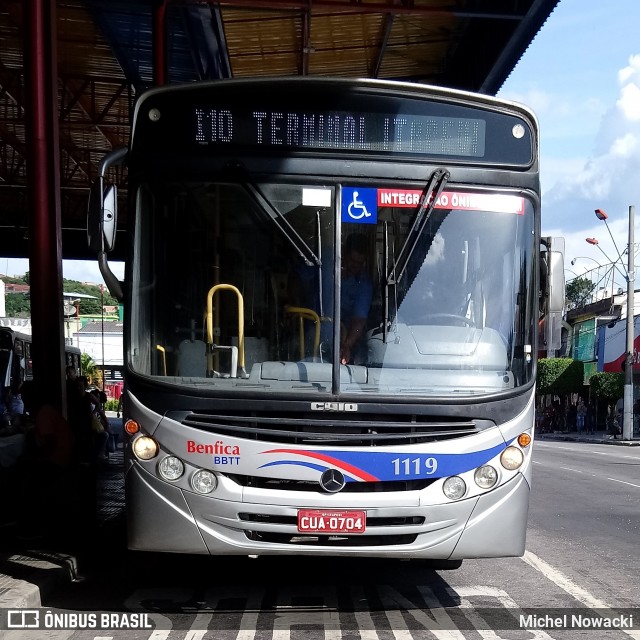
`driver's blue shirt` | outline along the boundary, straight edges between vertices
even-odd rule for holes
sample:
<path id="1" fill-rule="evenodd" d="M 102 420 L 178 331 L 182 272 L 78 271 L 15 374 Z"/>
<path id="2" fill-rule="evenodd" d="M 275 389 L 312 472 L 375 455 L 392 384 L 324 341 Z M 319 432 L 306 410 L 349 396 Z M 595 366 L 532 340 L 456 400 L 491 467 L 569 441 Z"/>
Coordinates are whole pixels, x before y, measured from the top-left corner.
<path id="1" fill-rule="evenodd" d="M 349 276 L 342 279 L 341 286 L 341 322 L 347 326 L 353 318 L 366 318 L 369 313 L 373 291 L 373 286 L 371 280 L 365 275 L 358 276 Z"/>

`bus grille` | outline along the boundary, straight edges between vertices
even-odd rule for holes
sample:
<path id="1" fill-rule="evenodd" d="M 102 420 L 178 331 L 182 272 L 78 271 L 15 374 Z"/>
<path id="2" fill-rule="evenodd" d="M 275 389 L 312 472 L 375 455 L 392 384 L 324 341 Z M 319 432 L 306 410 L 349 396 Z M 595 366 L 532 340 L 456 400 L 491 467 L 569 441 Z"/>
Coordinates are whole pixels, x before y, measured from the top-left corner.
<path id="1" fill-rule="evenodd" d="M 317 481 L 312 481 L 272 478 L 266 477 L 224 473 L 224 475 L 241 486 L 247 487 L 285 491 L 322 492 Z M 433 483 L 437 479 L 417 479 L 415 480 L 403 480 L 368 482 L 348 482 L 340 492 L 341 494 L 348 493 L 367 493 L 382 492 L 415 491 L 424 489 Z"/>
<path id="2" fill-rule="evenodd" d="M 376 535 L 369 535 L 365 536 L 359 535 L 320 535 L 273 533 L 257 531 L 245 531 L 246 537 L 250 540 L 258 542 L 304 546 L 325 546 L 348 547 L 374 546 L 379 547 L 397 545 L 408 545 L 415 542 L 418 534 Z"/>
<path id="3" fill-rule="evenodd" d="M 367 517 L 367 528 L 397 526 L 423 525 L 425 521 L 424 516 L 411 516 L 407 517 Z M 267 523 L 281 525 L 297 525 L 297 516 L 280 516 L 258 513 L 243 513 L 238 514 L 239 519 L 246 522 Z"/>
<path id="4" fill-rule="evenodd" d="M 369 535 L 363 536 L 359 535 L 323 534 L 301 534 L 297 532 L 288 533 L 246 530 L 245 534 L 248 539 L 259 542 L 305 546 L 335 546 L 346 547 L 369 546 L 382 546 L 412 544 L 417 537 L 416 533 L 405 533 Z M 369 533 L 377 527 L 396 527 L 419 526 L 424 524 L 426 518 L 419 516 L 410 516 L 408 517 L 373 517 L 367 518 L 367 529 Z M 240 520 L 247 522 L 265 523 L 276 525 L 288 525 L 295 526 L 297 522 L 297 516 L 278 516 L 266 514 L 246 513 L 238 513 Z"/>
<path id="5" fill-rule="evenodd" d="M 495 425 L 492 421 L 428 416 L 413 414 L 400 414 L 380 416 L 362 413 L 341 414 L 329 417 L 326 413 L 310 412 L 284 412 L 236 411 L 230 410 L 223 413 L 196 411 L 178 415 L 170 413 L 168 417 L 176 419 L 184 425 L 206 431 L 221 436 L 231 436 L 253 440 L 303 445 L 364 446 L 384 446 L 416 444 L 440 441 L 472 435 Z"/>

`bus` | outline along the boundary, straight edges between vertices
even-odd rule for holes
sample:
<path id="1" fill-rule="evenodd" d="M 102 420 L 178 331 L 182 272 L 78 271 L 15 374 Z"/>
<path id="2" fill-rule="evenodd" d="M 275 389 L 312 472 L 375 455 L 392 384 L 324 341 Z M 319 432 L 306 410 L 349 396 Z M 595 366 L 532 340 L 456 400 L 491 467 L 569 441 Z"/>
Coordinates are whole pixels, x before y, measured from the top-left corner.
<path id="1" fill-rule="evenodd" d="M 253 555 L 292 554 L 417 558 L 459 565 L 463 559 L 523 555 L 531 481 L 536 363 L 542 314 L 562 312 L 560 286 L 545 286 L 558 276 L 540 234 L 539 137 L 536 119 L 527 108 L 486 96 L 423 85 L 388 81 L 317 78 L 264 78 L 230 80 L 155 88 L 140 96 L 135 107 L 129 146 L 104 156 L 88 205 L 88 239 L 111 293 L 125 302 L 125 481 L 128 545 L 130 549 L 176 553 Z M 118 230 L 118 194 L 109 172 L 123 163 L 128 168 L 127 253 L 124 282 L 116 278 L 107 261 Z M 345 296 L 365 299 L 348 311 Z"/>
<path id="2" fill-rule="evenodd" d="M 33 379 L 32 355 L 32 335 L 17 331 L 7 326 L 0 326 L 0 390 L 18 387 L 25 381 Z M 77 372 L 81 373 L 81 352 L 79 348 L 69 345 L 64 345 L 65 366 L 73 366 Z"/>

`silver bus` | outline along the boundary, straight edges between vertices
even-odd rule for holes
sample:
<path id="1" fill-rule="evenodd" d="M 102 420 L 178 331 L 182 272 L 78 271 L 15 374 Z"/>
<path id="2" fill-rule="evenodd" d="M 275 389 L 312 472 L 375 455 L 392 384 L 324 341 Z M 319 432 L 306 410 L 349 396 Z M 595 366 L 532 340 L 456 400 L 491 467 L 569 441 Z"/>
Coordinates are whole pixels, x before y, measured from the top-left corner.
<path id="1" fill-rule="evenodd" d="M 129 147 L 104 157 L 89 203 L 88 237 L 112 294 L 125 300 L 126 455 L 125 465 L 128 542 L 130 549 L 198 554 L 300 554 L 418 558 L 457 563 L 466 558 L 520 556 L 524 550 L 530 489 L 538 331 L 548 276 L 540 232 L 539 141 L 536 119 L 527 108 L 486 96 L 409 83 L 311 78 L 233 80 L 156 88 L 142 95 L 136 104 Z M 128 248 L 124 283 L 115 278 L 107 259 L 117 231 L 117 195 L 110 171 L 123 163 L 128 168 Z"/>

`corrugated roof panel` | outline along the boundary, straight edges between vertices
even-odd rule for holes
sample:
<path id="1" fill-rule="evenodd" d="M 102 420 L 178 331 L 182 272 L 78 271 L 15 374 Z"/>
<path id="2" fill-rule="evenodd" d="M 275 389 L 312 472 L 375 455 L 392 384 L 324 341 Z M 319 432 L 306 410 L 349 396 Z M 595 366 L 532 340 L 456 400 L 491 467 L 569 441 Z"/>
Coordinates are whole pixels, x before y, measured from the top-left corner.
<path id="1" fill-rule="evenodd" d="M 231 75 L 238 77 L 311 74 L 324 76 L 402 78 L 495 93 L 559 0 L 285 0 L 229 0 L 190 2 L 166 0 L 167 82 L 176 83 Z M 130 110 L 137 94 L 154 83 L 153 22 L 152 8 L 160 5 L 149 0 L 56 0 L 58 39 L 62 221 L 63 227 L 77 230 L 75 237 L 84 237 L 87 191 L 93 173 L 104 152 L 128 143 Z M 23 50 L 29 46 L 23 10 L 32 5 L 14 0 L 0 0 L 0 255 L 24 255 L 26 244 L 22 227 L 28 223 L 26 188 L 26 155 Z M 63 236 L 64 257 L 83 257 L 84 242 L 67 244 Z M 119 172 L 118 179 L 126 191 L 126 173 Z M 126 208 L 121 209 L 120 221 L 126 228 Z"/>
<path id="2" fill-rule="evenodd" d="M 300 18 L 293 12 L 258 11 L 250 12 L 243 10 L 231 10 L 223 9 L 222 14 L 226 42 L 231 62 L 232 72 L 235 77 L 243 77 L 273 75 L 297 75 L 299 70 L 301 50 L 302 27 Z"/>

